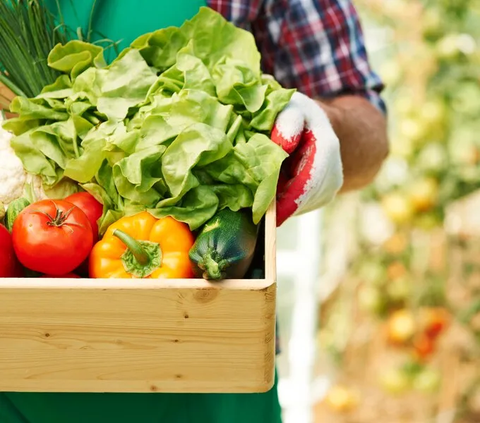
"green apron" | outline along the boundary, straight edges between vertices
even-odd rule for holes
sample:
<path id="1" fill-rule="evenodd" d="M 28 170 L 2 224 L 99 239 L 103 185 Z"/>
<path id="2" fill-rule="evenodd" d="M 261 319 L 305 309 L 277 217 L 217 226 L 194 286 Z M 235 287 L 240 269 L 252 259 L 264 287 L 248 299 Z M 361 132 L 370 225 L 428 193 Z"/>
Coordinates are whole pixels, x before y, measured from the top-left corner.
<path id="1" fill-rule="evenodd" d="M 272 390 L 263 394 L 122 394 L 102 393 L 98 394 L 56 393 L 0 393 L 0 423 L 245 423 L 281 423 L 281 413 L 275 384 Z M 122 40 L 119 46 L 120 50 L 128 46 L 132 40 L 144 33 L 168 26 L 180 26 L 184 20 L 192 17 L 205 2 L 200 0 L 97 0 L 92 21 L 95 31 L 93 40 L 107 37 L 114 41 Z M 60 0 L 63 18 L 67 25 L 75 29 L 81 26 L 83 35 L 87 35 L 91 7 L 95 0 Z M 49 0 L 52 10 L 56 10 L 56 0 Z"/>

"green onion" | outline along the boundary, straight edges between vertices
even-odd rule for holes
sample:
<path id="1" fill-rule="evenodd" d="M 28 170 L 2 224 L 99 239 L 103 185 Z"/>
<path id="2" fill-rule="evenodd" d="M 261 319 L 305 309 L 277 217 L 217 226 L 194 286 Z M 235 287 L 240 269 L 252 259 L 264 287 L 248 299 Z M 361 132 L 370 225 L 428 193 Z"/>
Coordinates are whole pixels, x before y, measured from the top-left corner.
<path id="1" fill-rule="evenodd" d="M 34 97 L 40 93 L 43 87 L 54 82 L 60 73 L 48 67 L 47 60 L 49 52 L 58 43 L 64 44 L 68 41 L 66 33 L 62 25 L 57 26 L 54 17 L 48 9 L 43 0 L 0 0 L 0 71 L 0 81 L 17 95 Z"/>

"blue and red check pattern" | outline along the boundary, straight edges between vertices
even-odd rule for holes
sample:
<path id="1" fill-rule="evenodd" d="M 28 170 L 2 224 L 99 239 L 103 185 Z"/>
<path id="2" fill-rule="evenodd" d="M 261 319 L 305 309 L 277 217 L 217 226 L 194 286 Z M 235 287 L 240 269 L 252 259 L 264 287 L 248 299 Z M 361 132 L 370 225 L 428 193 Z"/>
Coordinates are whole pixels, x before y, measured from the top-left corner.
<path id="1" fill-rule="evenodd" d="M 380 95 L 383 85 L 376 73 L 371 69 L 365 47 L 364 38 L 357 11 L 350 0 L 207 0 L 208 5 L 233 23 L 250 31 L 254 34 L 262 59 L 263 71 L 272 75 L 285 87 L 295 88 L 313 98 L 326 98 L 346 94 L 355 94 L 364 96 L 379 109 L 385 112 L 385 105 Z"/>

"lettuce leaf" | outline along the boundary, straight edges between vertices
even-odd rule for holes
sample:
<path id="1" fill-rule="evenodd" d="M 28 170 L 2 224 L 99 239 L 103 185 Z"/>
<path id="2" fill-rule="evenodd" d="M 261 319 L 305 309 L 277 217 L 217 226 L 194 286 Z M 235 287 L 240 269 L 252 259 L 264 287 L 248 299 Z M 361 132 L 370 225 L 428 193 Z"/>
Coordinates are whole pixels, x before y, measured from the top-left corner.
<path id="1" fill-rule="evenodd" d="M 219 14 L 204 6 L 196 16 L 179 27 L 165 28 L 139 37 L 109 65 L 105 62 L 103 48 L 79 40 L 56 46 L 48 57 L 48 65 L 62 73 L 54 83 L 45 87 L 36 98 L 16 98 L 10 107 L 19 116 L 6 122 L 3 126 L 14 133 L 12 146 L 28 173 L 40 175 L 49 195 L 58 196 L 81 189 L 91 193 L 104 205 L 103 215 L 99 221 L 100 234 L 119 217 L 148 209 L 156 217 L 171 216 L 197 229 L 223 207 L 235 210 L 251 207 L 255 222 L 259 222 L 275 197 L 280 168 L 287 155 L 269 139 L 269 135 L 277 115 L 288 103 L 294 91 L 284 89 L 273 79 L 261 74 L 260 57 L 252 35 L 228 22 Z"/>
<path id="2" fill-rule="evenodd" d="M 275 197 L 277 184 L 281 165 L 287 156 L 287 153 L 277 145 L 272 142 L 267 136 L 260 134 L 256 134 L 245 143 L 240 143 L 235 146 L 232 152 L 221 160 L 218 160 L 203 169 L 215 180 L 231 185 L 238 184 L 246 186 L 253 192 L 254 196 L 252 207 L 253 215 L 253 219 L 255 223 L 259 222 Z"/>
<path id="3" fill-rule="evenodd" d="M 92 66 L 99 67 L 107 66 L 103 56 L 103 49 L 100 47 L 92 44 L 77 40 L 73 40 L 64 45 L 59 44 L 53 48 L 48 57 L 48 65 L 52 68 L 70 75 L 73 80 L 75 78 L 81 73 L 88 68 Z"/>
<path id="4" fill-rule="evenodd" d="M 219 199 L 211 187 L 201 185 L 194 188 L 187 193 L 181 201 L 174 205 L 164 206 L 148 210 L 152 215 L 158 218 L 171 216 L 180 221 L 188 224 L 191 230 L 196 230 L 212 217 L 218 209 L 219 203 Z"/>
<path id="5" fill-rule="evenodd" d="M 179 135 L 167 149 L 162 158 L 162 174 L 172 196 L 168 201 L 162 204 L 171 204 L 173 200 L 179 199 L 192 188 L 200 184 L 191 171 L 196 166 L 204 166 L 214 162 L 224 157 L 233 148 L 224 132 L 202 123 L 197 123 L 188 128 Z"/>

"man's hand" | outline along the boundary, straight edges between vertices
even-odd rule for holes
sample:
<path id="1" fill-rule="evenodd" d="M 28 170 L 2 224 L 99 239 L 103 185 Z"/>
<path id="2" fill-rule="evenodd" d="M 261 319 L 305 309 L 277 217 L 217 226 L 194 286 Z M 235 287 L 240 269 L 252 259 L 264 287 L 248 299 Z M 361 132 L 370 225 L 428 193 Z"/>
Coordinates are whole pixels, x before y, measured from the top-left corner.
<path id="1" fill-rule="evenodd" d="M 271 135 L 272 140 L 283 148 L 290 156 L 285 162 L 282 168 L 277 191 L 277 225 L 280 226 L 289 217 L 317 209 L 330 202 L 335 196 L 343 184 L 342 166 L 339 141 L 325 112 L 315 101 L 296 91 L 287 107 L 278 116 Z"/>
<path id="2" fill-rule="evenodd" d="M 272 140 L 283 147 L 290 155 L 283 165 L 277 192 L 277 221 L 279 226 L 291 216 L 301 214 L 322 207 L 332 200 L 338 192 L 346 192 L 360 189 L 372 182 L 388 153 L 388 141 L 385 116 L 364 97 L 357 95 L 346 95 L 323 101 L 315 101 L 299 93 L 295 93 L 290 103 L 279 115 L 272 131 Z"/>

